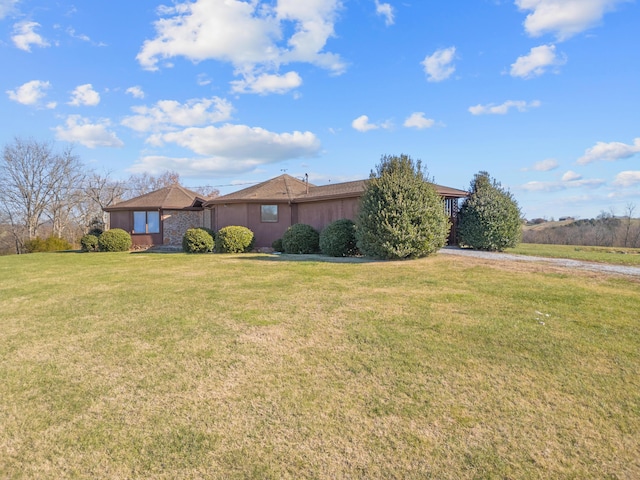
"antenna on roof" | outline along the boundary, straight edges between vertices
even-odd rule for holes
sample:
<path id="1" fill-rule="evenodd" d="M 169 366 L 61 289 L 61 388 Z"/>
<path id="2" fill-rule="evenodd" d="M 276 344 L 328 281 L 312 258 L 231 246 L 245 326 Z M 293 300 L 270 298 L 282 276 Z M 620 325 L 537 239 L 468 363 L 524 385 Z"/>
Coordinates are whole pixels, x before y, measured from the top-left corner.
<path id="1" fill-rule="evenodd" d="M 280 169 L 281 172 L 286 173 L 288 169 Z"/>

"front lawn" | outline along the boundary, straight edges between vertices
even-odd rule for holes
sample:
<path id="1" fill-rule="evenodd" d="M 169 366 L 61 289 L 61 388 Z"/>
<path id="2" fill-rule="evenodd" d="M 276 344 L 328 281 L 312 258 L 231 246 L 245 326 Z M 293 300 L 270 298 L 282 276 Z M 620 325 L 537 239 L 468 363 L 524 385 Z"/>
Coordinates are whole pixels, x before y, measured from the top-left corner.
<path id="1" fill-rule="evenodd" d="M 447 255 L 412 261 L 343 263 L 264 255 L 108 254 L 61 253 L 0 257 L 0 478 L 165 478 L 427 478 L 450 479 L 481 478 L 640 478 L 640 283 L 635 279 L 562 270 L 542 271 L 536 264 L 518 265 Z"/>

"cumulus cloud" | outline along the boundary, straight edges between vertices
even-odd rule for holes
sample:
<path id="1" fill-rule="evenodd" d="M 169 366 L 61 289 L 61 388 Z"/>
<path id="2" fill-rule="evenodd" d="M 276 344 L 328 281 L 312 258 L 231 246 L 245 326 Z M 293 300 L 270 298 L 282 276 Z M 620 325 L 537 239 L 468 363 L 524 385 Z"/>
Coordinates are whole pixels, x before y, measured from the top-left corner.
<path id="1" fill-rule="evenodd" d="M 321 145 L 314 133 L 296 131 L 289 133 L 275 133 L 262 128 L 227 124 L 220 127 L 209 126 L 201 128 L 192 127 L 179 131 L 155 135 L 153 139 L 156 145 L 171 143 L 190 150 L 201 157 L 189 157 L 177 158 L 152 156 L 146 157 L 132 168 L 136 171 L 153 171 L 153 166 L 161 165 L 162 169 L 172 169 L 186 174 L 190 172 L 209 173 L 237 173 L 249 171 L 263 165 L 304 157 L 312 157 L 320 153 Z"/>
<path id="2" fill-rule="evenodd" d="M 452 47 L 437 50 L 431 55 L 427 55 L 421 63 L 427 76 L 427 80 L 431 82 L 440 82 L 450 77 L 455 72 L 455 66 L 451 64 L 455 58 L 456 48 L 452 46 Z"/>
<path id="3" fill-rule="evenodd" d="M 233 93 L 252 93 L 264 95 L 270 93 L 285 93 L 291 90 L 299 87 L 302 83 L 302 79 L 298 73 L 292 71 L 284 75 L 270 74 L 264 74 L 256 76 L 252 75 L 247 75 L 244 79 L 231 82 Z"/>
<path id="4" fill-rule="evenodd" d="M 131 95 L 135 98 L 139 99 L 143 99 L 145 96 L 145 94 L 143 90 L 140 86 L 134 86 L 126 89 L 126 93 Z"/>
<path id="5" fill-rule="evenodd" d="M 247 79 L 248 85 L 258 70 L 262 73 L 276 73 L 279 66 L 294 62 L 310 63 L 338 74 L 344 72 L 345 66 L 339 55 L 324 51 L 328 39 L 334 35 L 334 25 L 341 2 L 337 0 L 281 0 L 275 5 L 268 1 L 212 0 L 197 0 L 193 2 L 176 3 L 173 7 L 162 7 L 158 12 L 166 17 L 155 22 L 156 37 L 150 40 L 146 40 L 136 58 L 144 69 L 157 70 L 160 61 L 176 57 L 184 57 L 194 62 L 216 60 L 231 63 L 235 68 L 236 74 Z"/>
<path id="6" fill-rule="evenodd" d="M 565 40 L 599 23 L 606 12 L 613 10 L 619 4 L 629 0 L 515 0 L 515 4 L 523 11 L 530 11 L 524 22 L 525 29 L 530 36 L 536 37 L 548 33 L 554 33 L 560 41 Z"/>
<path id="7" fill-rule="evenodd" d="M 47 47 L 50 45 L 42 36 L 34 31 L 41 25 L 39 23 L 30 21 L 23 21 L 14 25 L 13 30 L 12 40 L 17 48 L 25 51 L 30 52 L 32 46 Z"/>
<path id="8" fill-rule="evenodd" d="M 366 132 L 368 131 L 382 128 L 383 129 L 387 129 L 391 128 L 391 122 L 385 122 L 378 124 L 370 123 L 368 115 L 361 115 L 361 116 L 353 120 L 351 126 L 356 130 L 362 132 Z"/>
<path id="9" fill-rule="evenodd" d="M 66 120 L 65 125 L 55 127 L 56 139 L 73 143 L 78 143 L 88 148 L 105 147 L 121 147 L 124 145 L 114 132 L 109 130 L 110 124 L 109 120 L 101 120 L 96 123 L 91 123 L 89 120 L 78 115 L 70 115 Z"/>
<path id="10" fill-rule="evenodd" d="M 151 107 L 145 106 L 133 106 L 132 111 L 136 114 L 123 119 L 122 124 L 138 132 L 154 132 L 174 129 L 178 127 L 189 127 L 225 121 L 229 119 L 233 108 L 229 101 L 216 97 L 210 98 L 192 99 L 183 104 L 173 100 L 161 100 Z"/>
<path id="11" fill-rule="evenodd" d="M 100 97 L 99 93 L 94 90 L 91 84 L 84 84 L 76 87 L 72 93 L 71 99 L 68 103 L 73 106 L 97 106 L 100 102 Z"/>
<path id="12" fill-rule="evenodd" d="M 508 113 L 512 109 L 516 109 L 521 112 L 525 112 L 532 108 L 536 108 L 541 105 L 541 101 L 535 100 L 530 102 L 522 101 L 514 101 L 510 100 L 499 105 L 491 104 L 483 105 L 479 104 L 468 108 L 468 111 L 474 115 L 495 114 L 503 115 Z"/>
<path id="13" fill-rule="evenodd" d="M 556 55 L 556 49 L 555 45 L 542 45 L 531 49 L 528 55 L 519 57 L 511 66 L 510 74 L 514 77 L 531 78 L 544 74 L 549 67 L 557 67 L 566 63 L 566 59 L 564 56 L 560 57 Z"/>
<path id="14" fill-rule="evenodd" d="M 586 150 L 584 155 L 577 160 L 577 164 L 583 165 L 599 161 L 614 161 L 631 157 L 639 152 L 640 152 L 640 137 L 634 139 L 634 143 L 630 145 L 619 142 L 612 142 L 608 143 L 602 142 L 597 142 L 596 145 Z"/>
<path id="15" fill-rule="evenodd" d="M 406 119 L 403 125 L 408 128 L 424 129 L 433 127 L 435 124 L 435 120 L 426 118 L 424 112 L 414 112 Z"/>
<path id="16" fill-rule="evenodd" d="M 46 81 L 34 80 L 28 82 L 13 90 L 7 90 L 6 92 L 11 100 L 26 105 L 38 105 L 42 99 L 46 96 L 46 92 L 51 86 L 50 82 Z M 50 103 L 46 106 L 49 108 L 54 108 L 56 103 Z"/>
<path id="17" fill-rule="evenodd" d="M 613 185 L 621 187 L 629 187 L 637 185 L 640 185 L 640 171 L 622 171 L 616 175 L 614 180 Z"/>
<path id="18" fill-rule="evenodd" d="M 531 170 L 538 171 L 543 171 L 541 172 L 549 171 L 555 169 L 559 166 L 557 161 L 555 159 L 549 158 L 551 159 L 546 159 L 535 163 L 532 167 Z"/>
<path id="19" fill-rule="evenodd" d="M 375 0 L 376 9 L 376 13 L 381 16 L 385 17 L 385 25 L 389 26 L 394 24 L 394 16 L 393 7 L 388 3 L 380 3 L 379 0 Z"/>

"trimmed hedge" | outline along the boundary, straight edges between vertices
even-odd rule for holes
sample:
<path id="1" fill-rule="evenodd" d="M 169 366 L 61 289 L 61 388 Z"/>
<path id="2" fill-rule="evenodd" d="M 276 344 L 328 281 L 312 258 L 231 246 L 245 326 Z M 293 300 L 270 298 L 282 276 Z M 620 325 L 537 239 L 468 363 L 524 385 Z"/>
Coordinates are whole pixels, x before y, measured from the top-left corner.
<path id="1" fill-rule="evenodd" d="M 319 244 L 321 252 L 326 255 L 336 257 L 343 257 L 356 255 L 359 252 L 356 244 L 355 227 L 355 223 L 349 219 L 339 219 L 326 226 L 320 234 L 319 240 Z"/>
<path id="2" fill-rule="evenodd" d="M 130 234 L 123 230 L 118 228 L 114 228 L 106 231 L 99 236 L 98 240 L 99 250 L 103 252 L 120 252 L 127 251 L 132 247 L 132 242 Z"/>
<path id="3" fill-rule="evenodd" d="M 242 226 L 228 226 L 220 229 L 215 236 L 215 251 L 218 253 L 243 253 L 251 251 L 253 248 L 255 239 L 254 234 L 249 228 Z"/>
<path id="4" fill-rule="evenodd" d="M 80 242 L 81 246 L 81 250 L 84 252 L 94 252 L 98 250 L 99 244 L 99 238 L 92 234 L 86 234 L 81 238 Z"/>
<path id="5" fill-rule="evenodd" d="M 214 243 L 212 235 L 206 230 L 202 228 L 190 228 L 185 233 L 182 240 L 182 248 L 187 253 L 207 253 L 213 251 Z"/>
<path id="6" fill-rule="evenodd" d="M 284 234 L 282 239 L 282 243 L 285 253 L 292 254 L 309 254 L 319 252 L 319 233 L 311 225 L 305 224 L 294 224 L 287 229 Z"/>

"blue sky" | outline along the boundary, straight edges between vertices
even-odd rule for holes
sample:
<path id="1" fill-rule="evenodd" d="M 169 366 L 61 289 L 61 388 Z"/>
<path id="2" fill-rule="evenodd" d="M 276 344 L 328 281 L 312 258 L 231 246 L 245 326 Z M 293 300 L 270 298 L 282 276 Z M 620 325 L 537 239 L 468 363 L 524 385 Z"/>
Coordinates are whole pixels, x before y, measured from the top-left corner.
<path id="1" fill-rule="evenodd" d="M 167 170 L 179 172 L 185 186 L 217 186 L 223 194 L 286 172 L 319 184 L 366 178 L 384 154 L 406 154 L 423 161 L 436 183 L 466 190 L 475 173 L 486 170 L 514 194 L 526 218 L 573 216 L 588 218 L 607 210 L 622 216 L 632 203 L 640 216 L 640 10 L 635 0 L 272 0 L 112 1 L 78 0 L 0 0 L 0 145 L 11 143 L 16 136 L 74 146 L 74 151 L 89 168 L 123 180 L 133 173 L 160 174 Z"/>

